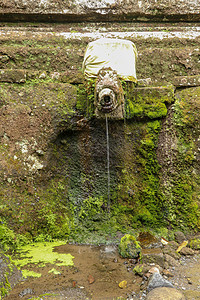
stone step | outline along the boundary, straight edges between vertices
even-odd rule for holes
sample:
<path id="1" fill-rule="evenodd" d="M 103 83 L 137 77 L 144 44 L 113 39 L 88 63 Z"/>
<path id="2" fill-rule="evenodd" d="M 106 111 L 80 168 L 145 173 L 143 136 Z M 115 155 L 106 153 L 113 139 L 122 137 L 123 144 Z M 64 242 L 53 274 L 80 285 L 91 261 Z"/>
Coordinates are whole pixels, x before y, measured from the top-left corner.
<path id="1" fill-rule="evenodd" d="M 152 24 L 145 26 L 145 24 L 121 24 L 117 23 L 113 25 L 107 24 L 83 24 L 79 26 L 71 24 L 61 24 L 57 25 L 43 24 L 40 28 L 39 24 L 24 26 L 22 23 L 17 26 L 0 26 L 0 42 L 1 46 L 0 53 L 0 69 L 13 69 L 42 70 L 48 72 L 80 72 L 82 65 L 85 50 L 87 46 L 88 42 L 100 37 L 108 37 L 128 39 L 132 41 L 136 44 L 138 52 L 137 69 L 137 78 L 150 78 L 154 81 L 161 82 L 169 82 L 176 76 L 197 76 L 200 72 L 199 56 L 200 42 L 200 27 L 189 24 L 175 26 Z"/>
<path id="2" fill-rule="evenodd" d="M 51 44 L 56 44 L 58 39 L 63 39 L 63 46 L 69 42 L 84 41 L 88 42 L 95 39 L 104 37 L 129 39 L 133 41 L 139 40 L 144 42 L 145 46 L 151 45 L 151 47 L 163 47 L 164 45 L 168 45 L 168 47 L 177 47 L 177 41 L 183 45 L 181 46 L 190 46 L 194 45 L 194 40 L 200 38 L 200 28 L 199 24 L 188 23 L 181 26 L 180 24 L 176 25 L 172 25 L 168 23 L 159 24 L 155 23 L 148 23 L 148 25 L 144 23 L 139 24 L 135 23 L 117 23 L 113 24 L 107 23 L 99 23 L 67 24 L 36 24 L 35 26 L 28 24 L 25 27 L 23 23 L 16 26 L 6 26 L 3 22 L 0 26 L 0 38 L 1 44 L 6 43 L 16 45 L 17 43 L 22 44 L 27 40 L 33 39 L 42 45 L 46 45 L 47 40 Z"/>
<path id="3" fill-rule="evenodd" d="M 83 45 L 81 44 L 69 44 L 67 49 L 61 47 L 58 43 L 57 48 L 45 47 L 30 47 L 26 46 L 20 47 L 7 46 L 1 47 L 0 54 L 0 69 L 11 69 L 44 70 L 48 72 L 64 72 L 68 70 L 76 70 L 81 71 L 85 47 L 86 49 L 86 44 Z M 199 54 L 199 48 L 194 47 L 190 48 L 183 48 L 154 48 L 143 50 L 138 47 L 137 74 L 138 78 L 151 78 L 158 81 L 167 81 L 175 76 L 184 76 L 182 75 L 191 76 L 197 75 L 200 73 Z"/>

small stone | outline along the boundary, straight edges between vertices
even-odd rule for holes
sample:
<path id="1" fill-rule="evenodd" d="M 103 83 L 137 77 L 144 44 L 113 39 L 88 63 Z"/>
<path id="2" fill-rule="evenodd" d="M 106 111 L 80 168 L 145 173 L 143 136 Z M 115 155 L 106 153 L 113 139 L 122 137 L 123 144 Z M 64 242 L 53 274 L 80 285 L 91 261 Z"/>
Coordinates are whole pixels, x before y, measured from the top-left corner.
<path id="1" fill-rule="evenodd" d="M 24 290 L 20 292 L 19 296 L 22 297 L 26 296 L 28 294 L 34 294 L 34 292 L 31 288 L 28 288 L 24 289 Z"/>
<path id="2" fill-rule="evenodd" d="M 36 150 L 36 152 L 39 156 L 43 156 L 44 155 L 44 151 L 42 150 Z"/>
<path id="3" fill-rule="evenodd" d="M 45 79 L 46 77 L 46 73 L 42 72 L 44 73 L 40 74 L 39 79 Z"/>
<path id="4" fill-rule="evenodd" d="M 190 278 L 187 278 L 188 284 L 192 284 L 192 282 Z"/>
<path id="5" fill-rule="evenodd" d="M 127 281 L 125 279 L 123 282 L 122 280 L 119 284 L 119 286 L 122 290 L 123 289 L 127 287 Z"/>
<path id="6" fill-rule="evenodd" d="M 179 265 L 178 261 L 176 260 L 171 256 L 167 254 L 165 254 L 165 260 L 168 264 L 170 266 L 174 267 Z"/>
<path id="7" fill-rule="evenodd" d="M 160 273 L 158 268 L 156 267 L 152 267 L 149 271 L 149 273 L 153 273 L 151 274 L 156 273 Z"/>
<path id="8" fill-rule="evenodd" d="M 185 256 L 188 255 L 194 255 L 195 253 L 195 251 L 190 248 L 186 247 L 182 249 L 181 248 L 180 254 L 185 255 Z"/>
<path id="9" fill-rule="evenodd" d="M 174 277 L 174 275 L 168 270 L 163 270 L 163 275 L 165 275 L 167 277 Z"/>
<path id="10" fill-rule="evenodd" d="M 50 77 L 53 79 L 54 79 L 58 80 L 60 76 L 60 73 L 58 72 L 53 72 L 55 73 L 51 73 Z"/>
<path id="11" fill-rule="evenodd" d="M 77 282 L 75 281 L 72 282 L 72 287 L 74 287 L 75 288 L 77 284 Z"/>

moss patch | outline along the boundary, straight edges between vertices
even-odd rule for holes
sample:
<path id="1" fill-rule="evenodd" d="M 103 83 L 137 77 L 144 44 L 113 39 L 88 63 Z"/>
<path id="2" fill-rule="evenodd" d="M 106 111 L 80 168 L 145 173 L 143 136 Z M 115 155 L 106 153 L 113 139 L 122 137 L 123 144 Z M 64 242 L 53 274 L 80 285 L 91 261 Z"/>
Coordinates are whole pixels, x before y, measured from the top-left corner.
<path id="1" fill-rule="evenodd" d="M 22 274 L 24 278 L 31 277 L 40 278 L 42 275 L 39 273 L 32 271 L 31 271 L 24 269 L 23 271 L 22 269 Z"/>
<path id="2" fill-rule="evenodd" d="M 167 109 L 166 104 L 174 102 L 174 89 L 172 86 L 164 87 L 156 87 L 136 88 L 132 83 L 127 83 L 125 88 L 126 92 L 126 97 L 127 97 L 125 105 L 125 118 L 130 119 L 135 117 L 138 118 L 142 118 L 147 117 L 150 119 L 156 119 L 165 117 L 167 114 Z"/>
<path id="3" fill-rule="evenodd" d="M 126 234 L 123 238 L 122 236 L 119 247 L 119 252 L 122 257 L 127 258 L 137 258 L 139 257 L 141 252 L 141 248 L 139 244 L 139 242 L 137 242 L 135 237 L 129 234 Z"/>
<path id="4" fill-rule="evenodd" d="M 72 266 L 73 264 L 73 256 L 70 254 L 60 254 L 56 252 L 53 252 L 53 248 L 57 246 L 59 246 L 65 244 L 65 242 L 55 242 L 49 243 L 51 242 L 43 243 L 37 243 L 29 245 L 23 247 L 18 250 L 19 255 L 19 259 L 15 259 L 14 261 L 16 265 L 22 267 L 29 264 L 48 264 L 46 263 L 54 264 L 58 266 Z"/>

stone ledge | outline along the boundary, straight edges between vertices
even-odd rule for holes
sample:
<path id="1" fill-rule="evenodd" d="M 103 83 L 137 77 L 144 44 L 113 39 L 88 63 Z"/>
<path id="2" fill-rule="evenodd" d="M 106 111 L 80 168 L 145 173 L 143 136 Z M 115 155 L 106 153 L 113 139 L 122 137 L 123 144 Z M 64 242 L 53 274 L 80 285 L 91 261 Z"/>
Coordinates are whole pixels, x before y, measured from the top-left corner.
<path id="1" fill-rule="evenodd" d="M 180 76 L 174 77 L 174 79 L 172 81 L 174 86 L 179 87 L 193 87 L 200 86 L 200 75 L 196 75 L 192 76 Z"/>
<path id="2" fill-rule="evenodd" d="M 37 70 L 13 69 L 0 69 L 0 82 L 13 83 L 24 83 L 28 80 L 32 80 L 37 79 L 37 80 L 42 82 L 46 79 L 49 80 L 49 79 L 56 82 L 66 83 L 77 84 L 83 83 L 84 79 L 84 77 L 81 71 L 73 70 L 67 70 L 64 72 L 47 72 L 43 70 Z"/>
<path id="3" fill-rule="evenodd" d="M 29 21 L 68 22 L 93 21 L 139 21 L 187 21 L 192 22 L 200 20 L 200 5 L 194 0 L 185 0 L 184 2 L 165 0 L 146 2 L 148 1 L 131 0 L 133 1 L 123 0 L 119 1 L 115 0 L 94 1 L 78 0 L 76 2 L 72 1 L 58 0 L 59 1 L 47 0 L 43 1 L 37 0 L 33 1 L 29 0 L 16 0 L 18 1 L 10 0 L 4 0 L 0 7 L 1 21 Z"/>

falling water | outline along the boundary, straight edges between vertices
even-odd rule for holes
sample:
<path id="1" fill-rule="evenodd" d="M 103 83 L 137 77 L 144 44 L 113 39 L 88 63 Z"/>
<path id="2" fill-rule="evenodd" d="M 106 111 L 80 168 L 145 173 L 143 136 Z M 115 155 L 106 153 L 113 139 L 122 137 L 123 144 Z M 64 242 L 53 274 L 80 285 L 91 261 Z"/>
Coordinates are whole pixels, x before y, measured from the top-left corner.
<path id="1" fill-rule="evenodd" d="M 108 179 L 107 183 L 107 187 L 108 201 L 107 205 L 108 211 L 109 213 L 110 211 L 110 162 L 109 147 L 109 136 L 108 123 L 108 119 L 106 114 L 106 132 L 107 148 L 107 181 Z"/>

